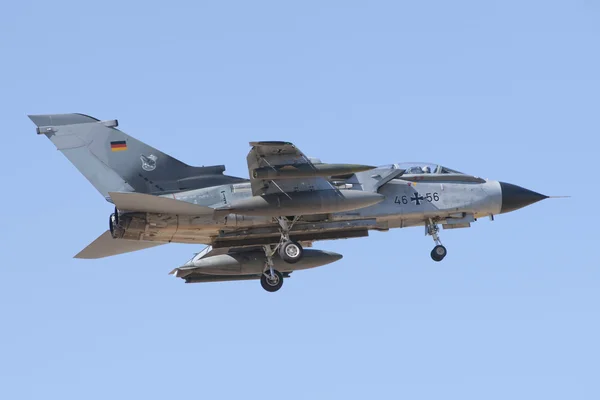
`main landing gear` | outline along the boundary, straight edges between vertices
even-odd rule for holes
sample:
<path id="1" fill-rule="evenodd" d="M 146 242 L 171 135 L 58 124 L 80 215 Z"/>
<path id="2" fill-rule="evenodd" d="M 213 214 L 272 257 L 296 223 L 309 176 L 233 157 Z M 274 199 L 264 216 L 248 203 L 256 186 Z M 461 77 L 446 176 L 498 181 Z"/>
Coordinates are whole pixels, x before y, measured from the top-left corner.
<path id="1" fill-rule="evenodd" d="M 286 262 L 292 264 L 297 262 L 303 257 L 303 248 L 299 243 L 290 239 L 289 234 L 294 224 L 301 218 L 297 216 L 290 221 L 285 217 L 276 217 L 277 221 L 280 226 L 281 239 L 276 248 L 279 252 L 280 257 Z"/>
<path id="2" fill-rule="evenodd" d="M 281 237 L 279 242 L 276 246 L 268 245 L 262 246 L 265 253 L 265 267 L 260 279 L 263 289 L 269 292 L 276 292 L 283 286 L 283 275 L 278 271 L 273 268 L 273 257 L 277 251 L 283 261 L 292 264 L 300 261 L 303 255 L 303 248 L 299 243 L 290 239 L 289 233 L 294 224 L 301 218 L 297 216 L 290 221 L 284 217 L 275 218 L 280 226 Z"/>
<path id="3" fill-rule="evenodd" d="M 260 279 L 263 289 L 269 292 L 276 292 L 282 287 L 283 283 L 283 275 L 278 271 L 273 268 L 273 256 L 277 250 L 278 246 L 264 245 L 263 248 L 265 255 L 266 260 L 265 263 L 265 267 Z"/>
<path id="4" fill-rule="evenodd" d="M 447 254 L 447 250 L 442 244 L 438 234 L 439 233 L 439 229 L 438 225 L 434 223 L 431 217 L 426 223 L 425 227 L 426 231 L 426 235 L 431 235 L 436 245 L 431 252 L 431 257 L 434 261 L 438 262 L 443 260 Z"/>

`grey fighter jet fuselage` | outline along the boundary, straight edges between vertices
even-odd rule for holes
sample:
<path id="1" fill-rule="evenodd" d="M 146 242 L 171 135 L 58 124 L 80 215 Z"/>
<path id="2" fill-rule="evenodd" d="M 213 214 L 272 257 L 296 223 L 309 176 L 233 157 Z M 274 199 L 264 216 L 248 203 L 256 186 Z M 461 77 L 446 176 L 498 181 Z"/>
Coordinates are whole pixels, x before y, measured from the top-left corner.
<path id="1" fill-rule="evenodd" d="M 502 213 L 502 183 L 495 181 L 474 181 L 466 175 L 463 182 L 457 173 L 451 182 L 433 174 L 428 176 L 412 174 L 394 178 L 374 192 L 364 192 L 362 188 L 371 184 L 378 178 L 401 172 L 400 166 L 392 165 L 358 173 L 340 185 L 344 189 L 326 191 L 326 194 L 346 200 L 335 203 L 320 198 L 324 191 L 272 194 L 271 202 L 264 200 L 264 196 L 252 196 L 249 181 L 165 195 L 164 197 L 216 209 L 217 219 L 213 214 L 199 215 L 179 215 L 160 213 L 122 213 L 119 217 L 121 229 L 115 235 L 125 239 L 189 243 L 210 243 L 213 247 L 269 244 L 271 236 L 279 241 L 279 226 L 272 217 L 302 215 L 290 232 L 290 237 L 299 240 L 319 240 L 320 234 L 332 238 L 343 238 L 366 234 L 368 230 L 384 230 L 425 224 L 430 218 L 445 228 L 466 227 L 477 218 L 496 215 Z M 298 204 L 286 208 L 286 203 L 298 199 Z M 354 194 L 364 195 L 362 201 L 355 201 Z M 251 200 L 259 204 L 252 208 L 247 205 Z"/>
<path id="2" fill-rule="evenodd" d="M 110 234 L 105 233 L 75 257 L 82 258 L 98 258 L 168 243 L 206 244 L 210 246 L 172 273 L 188 282 L 260 279 L 265 290 L 276 291 L 292 271 L 324 265 L 341 258 L 340 254 L 304 248 L 318 240 L 366 237 L 371 230 L 386 231 L 393 228 L 423 226 L 436 244 L 430 255 L 433 260 L 441 261 L 447 253 L 439 238 L 439 224 L 445 229 L 467 228 L 480 217 L 489 217 L 518 209 L 548 197 L 518 186 L 461 173 L 442 166 L 423 163 L 394 164 L 378 167 L 350 164 L 327 164 L 307 157 L 289 142 L 251 142 L 252 150 L 248 156 L 249 180 L 222 175 L 224 167 L 190 167 L 128 136 L 116 128 L 116 121 L 105 122 L 77 114 L 30 116 L 38 127 L 38 133 L 46 135 L 116 208 L 110 219 Z M 162 168 L 171 164 L 171 172 Z"/>

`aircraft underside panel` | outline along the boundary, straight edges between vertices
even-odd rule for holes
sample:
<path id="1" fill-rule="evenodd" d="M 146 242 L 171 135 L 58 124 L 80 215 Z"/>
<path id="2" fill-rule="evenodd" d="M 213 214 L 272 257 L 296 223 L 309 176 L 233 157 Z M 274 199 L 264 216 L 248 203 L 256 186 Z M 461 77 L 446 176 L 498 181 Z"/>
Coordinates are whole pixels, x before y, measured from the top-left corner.
<path id="1" fill-rule="evenodd" d="M 167 242 L 212 244 L 215 248 L 226 247 L 277 244 L 281 238 L 278 226 L 272 223 L 265 225 L 262 219 L 263 225 L 251 226 L 238 228 L 236 218 L 230 218 L 223 223 L 208 216 L 188 216 L 148 213 L 130 213 L 120 215 L 117 221 L 112 221 L 112 229 L 113 237 L 120 239 Z M 296 223 L 290 233 L 292 240 L 307 242 L 318 240 L 351 238 L 368 236 L 368 229 L 384 229 L 388 226 L 378 223 L 376 219 L 363 219 L 365 220 L 306 222 Z"/>

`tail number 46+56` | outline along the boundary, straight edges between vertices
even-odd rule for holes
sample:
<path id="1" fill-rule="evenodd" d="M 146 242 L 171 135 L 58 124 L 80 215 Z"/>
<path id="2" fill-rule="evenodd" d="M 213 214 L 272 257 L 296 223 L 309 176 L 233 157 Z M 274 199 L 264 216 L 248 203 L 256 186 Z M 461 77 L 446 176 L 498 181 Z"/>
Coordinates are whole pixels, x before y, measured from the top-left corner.
<path id="1" fill-rule="evenodd" d="M 416 205 L 419 205 L 426 202 L 436 202 L 440 200 L 439 192 L 427 193 L 426 192 L 424 196 L 416 191 L 412 196 L 402 195 L 404 196 L 395 196 L 394 203 L 398 204 L 402 204 L 406 205 L 410 202 Z"/>

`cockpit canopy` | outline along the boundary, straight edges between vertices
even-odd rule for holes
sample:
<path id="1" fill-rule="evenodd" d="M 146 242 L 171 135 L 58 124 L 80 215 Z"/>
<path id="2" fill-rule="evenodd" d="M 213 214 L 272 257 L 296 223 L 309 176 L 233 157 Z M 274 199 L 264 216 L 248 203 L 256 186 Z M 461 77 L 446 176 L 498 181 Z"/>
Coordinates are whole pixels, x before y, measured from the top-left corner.
<path id="1" fill-rule="evenodd" d="M 393 169 L 405 169 L 404 175 L 425 174 L 449 174 L 468 175 L 461 172 L 445 167 L 441 165 L 437 164 L 422 162 L 404 162 L 406 163 L 393 164 Z"/>
<path id="2" fill-rule="evenodd" d="M 482 183 L 486 181 L 484 179 L 457 171 L 438 164 L 422 162 L 406 162 L 387 166 L 391 169 L 402 170 L 402 173 L 395 179 L 399 179 L 407 181 L 419 181 L 442 182 L 459 182 Z"/>

